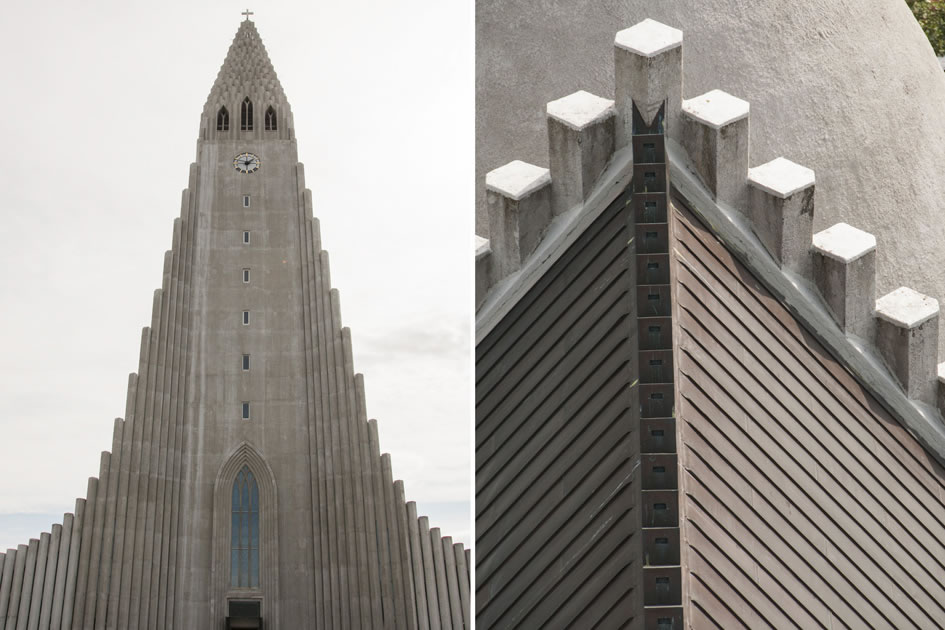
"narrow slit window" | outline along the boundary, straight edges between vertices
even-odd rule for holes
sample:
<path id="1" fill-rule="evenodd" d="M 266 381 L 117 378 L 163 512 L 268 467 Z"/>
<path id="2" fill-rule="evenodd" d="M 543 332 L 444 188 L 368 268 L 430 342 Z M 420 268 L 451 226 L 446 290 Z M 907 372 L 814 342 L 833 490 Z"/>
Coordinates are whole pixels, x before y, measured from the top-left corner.
<path id="1" fill-rule="evenodd" d="M 250 321 L 250 312 L 248 311 L 243 311 L 242 314 L 242 321 L 243 325 L 249 325 Z"/>
<path id="2" fill-rule="evenodd" d="M 250 369 L 250 355 L 248 354 L 243 354 L 242 357 L 242 370 L 245 371 L 249 371 Z"/>
<path id="3" fill-rule="evenodd" d="M 242 203 L 243 207 L 247 208 L 250 207 L 250 196 L 245 194 L 242 198 Z"/>
<path id="4" fill-rule="evenodd" d="M 251 101 L 247 96 L 241 104 L 241 131 L 253 131 L 253 105 Z"/>
<path id="5" fill-rule="evenodd" d="M 250 244 L 250 232 L 248 231 L 243 231 L 243 235 L 242 240 L 243 244 Z"/>
<path id="6" fill-rule="evenodd" d="M 655 223 L 658 215 L 657 202 L 653 201 L 644 201 L 644 223 Z"/>
<path id="7" fill-rule="evenodd" d="M 265 131 L 277 131 L 276 114 L 272 106 L 269 106 L 266 111 L 265 116 Z"/>
<path id="8" fill-rule="evenodd" d="M 653 473 L 660 474 L 665 473 L 665 467 L 663 466 L 654 466 L 652 469 Z M 248 406 L 248 403 L 244 403 L 247 404 Z"/>
<path id="9" fill-rule="evenodd" d="M 241 407 L 242 405 L 242 412 L 241 410 L 242 419 L 250 419 L 250 403 L 243 401 Z"/>
<path id="10" fill-rule="evenodd" d="M 653 429 L 655 430 L 651 430 L 651 436 L 654 437 L 663 437 L 664 435 L 664 430 L 660 429 Z"/>
<path id="11" fill-rule="evenodd" d="M 655 143 L 643 143 L 643 161 L 646 162 L 652 163 L 656 162 L 656 152 Z"/>
<path id="12" fill-rule="evenodd" d="M 250 281 L 250 269 L 246 268 L 245 267 L 242 271 L 242 279 L 243 283 L 249 283 Z"/>
<path id="13" fill-rule="evenodd" d="M 217 119 L 217 131 L 229 131 L 229 116 L 228 111 L 225 106 L 222 106 L 218 112 Z"/>

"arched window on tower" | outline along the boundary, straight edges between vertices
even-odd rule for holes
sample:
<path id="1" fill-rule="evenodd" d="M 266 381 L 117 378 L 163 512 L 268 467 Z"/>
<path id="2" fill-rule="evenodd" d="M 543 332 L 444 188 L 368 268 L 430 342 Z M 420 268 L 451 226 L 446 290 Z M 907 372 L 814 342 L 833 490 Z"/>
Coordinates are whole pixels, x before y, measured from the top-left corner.
<path id="1" fill-rule="evenodd" d="M 235 588 L 259 588 L 259 494 L 258 485 L 252 472 L 244 465 L 237 475 L 233 485 L 232 494 L 231 572 L 230 587 Z"/>
<path id="2" fill-rule="evenodd" d="M 269 106 L 266 111 L 265 116 L 265 131 L 273 131 L 277 130 L 276 114 L 272 106 Z"/>
<path id="3" fill-rule="evenodd" d="M 249 131 L 253 130 L 253 106 L 251 101 L 247 96 L 242 103 L 241 108 L 241 130 L 245 131 Z"/>
<path id="4" fill-rule="evenodd" d="M 217 116 L 217 131 L 229 131 L 229 116 L 228 111 L 225 106 L 221 106 Z"/>

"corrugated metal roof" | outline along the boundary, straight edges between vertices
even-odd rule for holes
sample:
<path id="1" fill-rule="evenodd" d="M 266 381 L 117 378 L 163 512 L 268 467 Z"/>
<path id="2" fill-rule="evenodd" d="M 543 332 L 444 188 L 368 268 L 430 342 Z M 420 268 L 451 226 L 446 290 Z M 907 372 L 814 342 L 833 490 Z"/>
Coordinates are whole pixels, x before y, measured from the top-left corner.
<path id="1" fill-rule="evenodd" d="M 686 616 L 693 626 L 748 627 L 929 627 L 945 625 L 945 472 L 914 439 L 687 210 L 675 213 L 675 295 L 677 330 L 677 419 L 680 439 L 683 564 L 688 577 Z"/>

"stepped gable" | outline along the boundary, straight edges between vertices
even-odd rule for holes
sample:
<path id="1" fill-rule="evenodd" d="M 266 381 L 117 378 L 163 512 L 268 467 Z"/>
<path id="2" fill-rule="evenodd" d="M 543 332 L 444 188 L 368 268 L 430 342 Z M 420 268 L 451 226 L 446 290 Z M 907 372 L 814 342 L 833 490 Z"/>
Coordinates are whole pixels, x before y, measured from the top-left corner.
<path id="1" fill-rule="evenodd" d="M 563 625 L 637 620 L 646 628 L 694 626 L 779 627 L 803 618 L 812 626 L 831 618 L 851 626 L 927 627 L 945 624 L 945 583 L 941 582 L 945 475 L 945 363 L 938 363 L 939 301 L 905 286 L 878 297 L 877 258 L 885 244 L 869 233 L 842 222 L 814 234 L 820 174 L 783 156 L 760 164 L 751 162 L 751 103 L 716 88 L 684 100 L 682 32 L 648 20 L 617 34 L 614 49 L 615 103 L 581 92 L 564 98 L 600 107 L 561 134 L 547 107 L 550 177 L 523 189 L 485 187 L 491 239 L 476 238 L 477 300 L 477 606 L 482 627 L 515 627 L 527 619 Z M 544 169 L 516 160 L 515 173 L 538 173 Z M 564 549 L 564 557 L 547 567 L 549 549 Z"/>

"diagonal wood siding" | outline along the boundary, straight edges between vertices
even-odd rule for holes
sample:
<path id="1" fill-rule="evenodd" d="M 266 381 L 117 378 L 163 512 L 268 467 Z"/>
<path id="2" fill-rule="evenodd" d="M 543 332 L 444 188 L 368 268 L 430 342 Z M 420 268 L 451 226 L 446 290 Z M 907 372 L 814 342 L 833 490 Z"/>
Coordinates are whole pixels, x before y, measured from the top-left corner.
<path id="1" fill-rule="evenodd" d="M 639 516 L 633 497 L 639 494 L 639 481 L 633 467 L 639 463 L 639 437 L 633 416 L 631 386 L 635 378 L 634 285 L 630 219 L 626 193 L 616 200 L 477 348 L 476 485 L 476 620 L 478 628 L 618 628 L 632 622 L 639 570 Z"/>
<path id="2" fill-rule="evenodd" d="M 709 233 L 687 209 L 674 211 L 677 396 L 684 576 L 689 624 L 698 628 L 827 627 L 928 628 L 945 626 L 945 473 L 906 432 Z"/>

